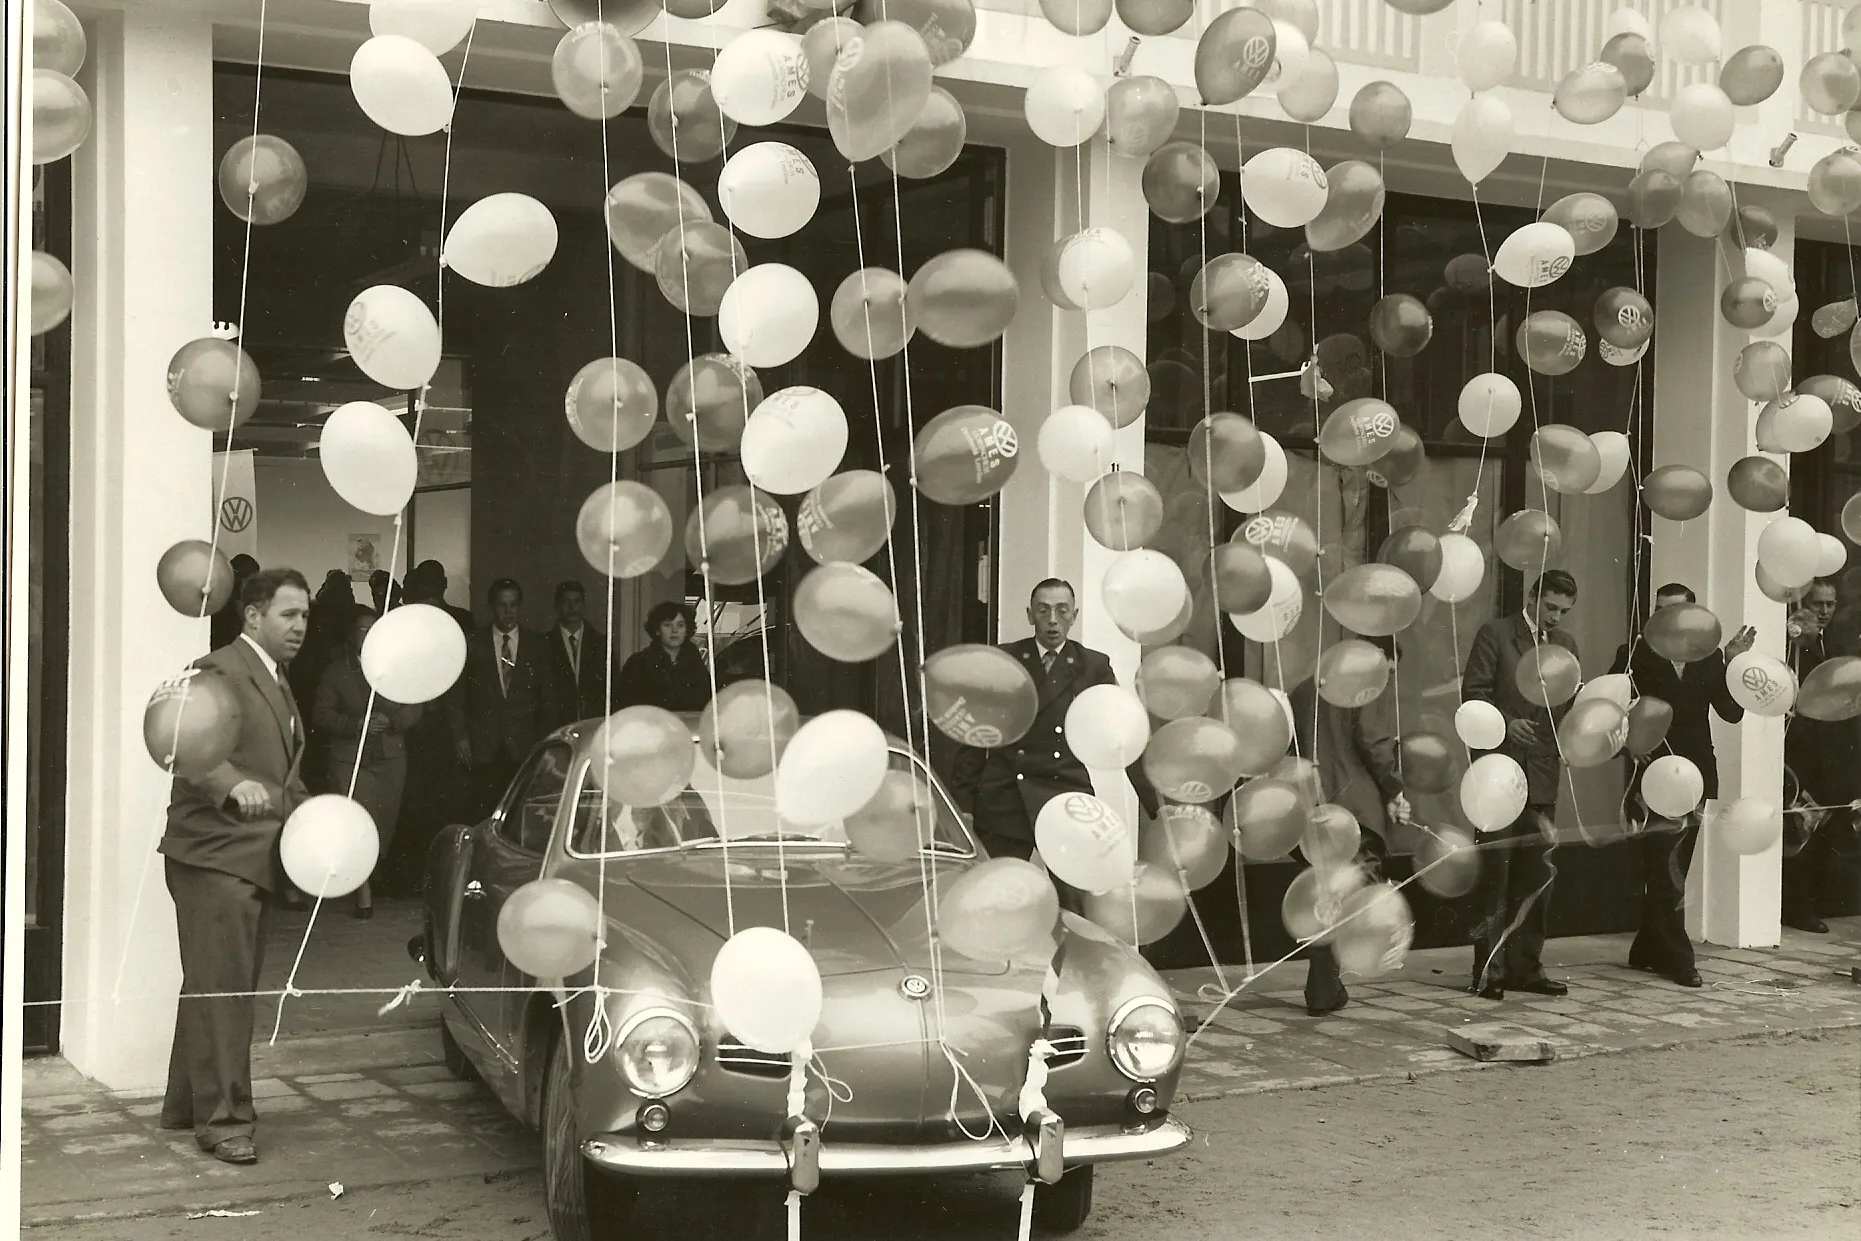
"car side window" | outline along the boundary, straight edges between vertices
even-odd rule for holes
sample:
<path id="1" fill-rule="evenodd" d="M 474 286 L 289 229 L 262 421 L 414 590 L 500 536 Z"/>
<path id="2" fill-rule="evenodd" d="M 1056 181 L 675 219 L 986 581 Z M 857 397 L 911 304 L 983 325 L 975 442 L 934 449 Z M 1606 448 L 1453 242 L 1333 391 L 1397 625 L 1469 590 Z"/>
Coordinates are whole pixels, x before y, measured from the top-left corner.
<path id="1" fill-rule="evenodd" d="M 624 805 L 603 792 L 592 779 L 585 781 L 579 794 L 575 822 L 571 830 L 572 852 L 587 856 L 676 848 L 682 841 L 715 835 L 706 824 L 693 823 L 687 808 L 678 801 L 663 805 L 636 807 Z"/>
<path id="2" fill-rule="evenodd" d="M 572 747 L 562 743 L 552 743 L 533 756 L 513 788 L 513 795 L 507 803 L 497 827 L 499 835 L 512 846 L 527 852 L 540 854 L 546 851 L 566 784 L 572 757 Z"/>

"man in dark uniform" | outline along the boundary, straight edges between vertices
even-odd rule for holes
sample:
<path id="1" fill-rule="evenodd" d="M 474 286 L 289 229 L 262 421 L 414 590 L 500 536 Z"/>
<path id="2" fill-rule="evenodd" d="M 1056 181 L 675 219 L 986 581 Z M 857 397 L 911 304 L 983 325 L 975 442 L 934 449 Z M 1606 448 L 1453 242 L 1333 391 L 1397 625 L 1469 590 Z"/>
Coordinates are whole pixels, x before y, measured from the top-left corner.
<path id="1" fill-rule="evenodd" d="M 475 817 L 490 813 L 531 748 L 559 724 L 546 637 L 521 627 L 522 587 L 512 578 L 499 578 L 486 592 L 494 622 L 468 637 L 466 662 L 459 681 L 445 697 L 458 762 L 472 773 Z"/>
<path id="2" fill-rule="evenodd" d="M 1822 721 L 1794 714 L 1786 731 L 1786 766 L 1798 781 L 1802 795 L 1810 804 L 1840 808 L 1861 796 L 1861 725 L 1854 720 Z M 1820 914 L 1820 896 L 1826 874 L 1835 864 L 1832 833 L 1852 822 L 1852 811 L 1838 809 L 1789 815 L 1785 816 L 1782 866 L 1781 921 L 1784 926 L 1812 933 L 1827 933 L 1829 928 Z M 1810 583 L 1800 608 L 1789 617 L 1789 656 L 1799 684 L 1823 660 L 1855 652 L 1838 622 L 1838 591 L 1834 582 L 1824 577 Z"/>
<path id="3" fill-rule="evenodd" d="M 1063 730 L 1066 714 L 1076 696 L 1092 686 L 1117 683 L 1108 656 L 1067 638 L 1078 614 L 1075 592 L 1068 582 L 1047 578 L 1034 588 L 1027 611 L 1036 635 L 1002 646 L 1024 664 L 1040 691 L 1040 709 L 1029 731 L 1017 742 L 992 749 L 962 748 L 954 764 L 951 785 L 959 805 L 972 813 L 975 832 L 990 855 L 1029 858 L 1034 850 L 1034 824 L 1044 804 L 1063 793 L 1094 791 L 1088 769 L 1071 751 Z M 1154 816 L 1161 806 L 1157 793 L 1138 763 L 1126 769 L 1146 815 Z M 1081 895 L 1056 879 L 1063 904 L 1077 912 Z"/>
<path id="4" fill-rule="evenodd" d="M 1686 988 L 1703 986 L 1684 922 L 1684 887 L 1703 813 L 1697 808 L 1679 826 L 1651 819 L 1640 799 L 1639 780 L 1648 763 L 1662 754 L 1675 754 L 1693 762 L 1703 778 L 1703 802 L 1718 797 L 1718 779 L 1709 712 L 1716 711 L 1727 723 L 1739 723 L 1745 711 L 1732 696 L 1726 677 L 1727 663 L 1752 647 L 1756 631 L 1747 625 L 1736 632 L 1723 649 L 1686 664 L 1668 661 L 1639 638 L 1619 648 L 1610 672 L 1629 674 L 1635 696 L 1656 698 L 1672 707 L 1672 721 L 1663 742 L 1654 753 L 1632 762 L 1629 796 L 1630 811 L 1644 823 L 1635 840 L 1643 871 L 1644 895 L 1638 932 L 1629 952 L 1630 967 L 1657 973 Z M 1683 584 L 1669 583 L 1656 590 L 1654 610 L 1695 602 L 1695 594 Z"/>
<path id="5" fill-rule="evenodd" d="M 1476 636 L 1463 677 L 1463 697 L 1493 704 L 1506 720 L 1506 738 L 1497 752 L 1516 759 L 1528 783 L 1526 809 L 1511 826 L 1481 836 L 1480 874 L 1476 890 L 1480 916 L 1475 935 L 1471 990 L 1486 999 L 1503 1000 L 1506 988 L 1553 996 L 1567 995 L 1567 985 L 1545 977 L 1541 961 L 1552 875 L 1546 857 L 1554 822 L 1562 765 L 1555 730 L 1568 705 L 1552 710 L 1533 703 L 1518 686 L 1519 663 L 1541 643 L 1560 645 L 1576 656 L 1577 642 L 1559 626 L 1577 600 L 1577 581 L 1564 570 L 1549 570 L 1532 586 L 1522 612 L 1485 622 Z"/>

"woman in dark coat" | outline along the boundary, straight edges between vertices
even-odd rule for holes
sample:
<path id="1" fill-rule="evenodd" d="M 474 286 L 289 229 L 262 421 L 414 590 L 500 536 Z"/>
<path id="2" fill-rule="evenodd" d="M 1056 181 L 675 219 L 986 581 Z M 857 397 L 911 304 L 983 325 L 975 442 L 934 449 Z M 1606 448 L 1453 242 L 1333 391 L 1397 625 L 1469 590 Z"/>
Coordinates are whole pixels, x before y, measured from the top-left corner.
<path id="1" fill-rule="evenodd" d="M 674 712 L 700 712 L 712 699 L 710 672 L 691 640 L 695 624 L 691 610 L 681 602 L 663 601 L 650 610 L 644 627 L 650 640 L 648 645 L 628 658 L 623 666 L 616 686 L 616 706 L 652 705 Z"/>

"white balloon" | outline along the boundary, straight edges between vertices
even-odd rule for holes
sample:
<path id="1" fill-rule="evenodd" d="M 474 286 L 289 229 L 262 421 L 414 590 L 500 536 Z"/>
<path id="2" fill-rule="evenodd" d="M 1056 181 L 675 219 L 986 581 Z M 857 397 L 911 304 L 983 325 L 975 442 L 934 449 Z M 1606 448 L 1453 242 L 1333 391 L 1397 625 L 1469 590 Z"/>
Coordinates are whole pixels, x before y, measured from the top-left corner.
<path id="1" fill-rule="evenodd" d="M 1283 448 L 1271 434 L 1262 432 L 1260 436 L 1265 455 L 1261 473 L 1254 483 L 1236 491 L 1220 493 L 1220 500 L 1230 509 L 1244 513 L 1257 513 L 1273 506 L 1281 496 L 1288 482 L 1288 464 Z"/>
<path id="2" fill-rule="evenodd" d="M 791 1054 L 811 1039 L 824 1007 L 824 989 L 818 966 L 804 944 L 773 926 L 748 926 L 734 933 L 720 948 L 713 961 L 710 977 L 710 997 L 720 1025 L 742 1044 L 767 1055 Z"/>
<path id="3" fill-rule="evenodd" d="M 1633 365 L 1645 356 L 1651 341 L 1644 341 L 1639 345 L 1629 350 L 1624 350 L 1599 337 L 1598 342 L 1598 353 L 1610 365 L 1621 367 Z"/>
<path id="4" fill-rule="evenodd" d="M 870 803 L 882 785 L 889 762 L 886 736 L 872 719 L 854 710 L 832 710 L 807 721 L 794 735 L 778 762 L 775 781 L 777 815 L 794 825 L 816 827 L 837 823 Z"/>
<path id="5" fill-rule="evenodd" d="M 1456 712 L 1454 721 L 1457 735 L 1470 749 L 1493 750 L 1505 742 L 1506 728 L 1503 715 L 1494 704 L 1480 700 L 1469 700 L 1462 703 Z"/>
<path id="6" fill-rule="evenodd" d="M 288 877 L 299 890 L 320 900 L 341 897 L 357 890 L 371 876 L 379 856 L 379 833 L 370 813 L 359 802 L 339 794 L 330 793 L 314 796 L 299 805 L 285 821 L 279 840 L 280 861 Z"/>
<path id="7" fill-rule="evenodd" d="M 1821 557 L 1821 548 L 1815 529 L 1800 518 L 1786 516 L 1771 521 L 1760 533 L 1757 546 L 1758 563 L 1780 587 L 1791 589 L 1807 585 L 1815 577 L 1815 568 Z"/>
<path id="8" fill-rule="evenodd" d="M 1612 673 L 1596 677 L 1582 685 L 1577 692 L 1573 705 L 1593 699 L 1601 699 L 1613 703 L 1626 711 L 1634 700 L 1633 679 L 1626 673 Z"/>
<path id="9" fill-rule="evenodd" d="M 326 420 L 319 435 L 319 456 L 327 481 L 343 500 L 362 512 L 383 516 L 398 515 L 411 498 L 417 475 L 417 457 L 411 435 L 403 422 L 377 403 L 358 401 L 339 406 Z"/>
<path id="10" fill-rule="evenodd" d="M 1522 396 L 1515 382 L 1507 376 L 1494 371 L 1473 377 L 1463 388 L 1458 401 L 1458 415 L 1463 424 L 1474 434 L 1483 438 L 1490 438 L 1505 434 L 1518 420 L 1522 406 Z"/>
<path id="11" fill-rule="evenodd" d="M 1605 41 L 1620 34 L 1628 33 L 1638 35 L 1652 42 L 1655 37 L 1654 28 L 1645 15 L 1637 10 L 1625 7 L 1615 10 L 1609 17 L 1604 33 Z"/>
<path id="12" fill-rule="evenodd" d="M 1474 761 L 1463 776 L 1460 786 L 1460 803 L 1469 822 L 1478 832 L 1487 833 L 1501 831 L 1515 823 L 1524 812 L 1528 800 L 1529 786 L 1525 773 L 1516 759 L 1500 753 L 1486 753 Z"/>
<path id="13" fill-rule="evenodd" d="M 1188 588 L 1180 567 L 1163 553 L 1148 548 L 1118 552 L 1103 574 L 1100 595 L 1110 617 L 1128 631 L 1142 633 L 1158 630 L 1175 620 L 1188 600 Z"/>
<path id="14" fill-rule="evenodd" d="M 440 330 L 432 311 L 413 292 L 395 285 L 374 285 L 356 296 L 346 312 L 343 325 L 344 341 L 353 359 L 365 375 L 388 388 L 404 392 L 419 389 L 429 381 L 437 369 L 441 354 Z"/>
<path id="15" fill-rule="evenodd" d="M 1057 263 L 1059 285 L 1066 296 L 1081 310 L 1105 309 L 1122 302 L 1133 286 L 1137 267 L 1132 246 L 1122 233 L 1110 228 L 1093 227 L 1072 235 L 1062 244 Z"/>
<path id="16" fill-rule="evenodd" d="M 1108 420 L 1093 407 L 1069 404 L 1057 410 L 1044 420 L 1038 433 L 1037 454 L 1043 466 L 1052 474 L 1079 484 L 1091 483 L 1105 474 L 1114 460 L 1114 430 Z"/>
<path id="17" fill-rule="evenodd" d="M 1757 436 L 1761 450 L 1800 453 L 1813 451 L 1828 439 L 1833 427 L 1832 411 L 1826 402 L 1813 394 L 1792 392 L 1766 404 L 1759 417 Z"/>
<path id="18" fill-rule="evenodd" d="M 1614 488 L 1625 475 L 1629 464 L 1630 446 L 1628 439 L 1623 433 L 1611 431 L 1590 433 L 1590 439 L 1597 450 L 1602 463 L 1596 481 L 1585 489 L 1585 494 L 1601 494 Z"/>
<path id="19" fill-rule="evenodd" d="M 1716 151 L 1727 144 L 1735 128 L 1735 113 L 1732 103 L 1724 91 L 1715 82 L 1700 82 L 1683 86 L 1669 104 L 1670 120 L 1676 139 L 1697 151 Z"/>
<path id="20" fill-rule="evenodd" d="M 1718 21 L 1707 10 L 1695 5 L 1688 5 L 1670 10 L 1661 20 L 1658 44 L 1662 53 L 1684 64 L 1704 64 L 1720 58 L 1722 46 L 1722 35 Z"/>
<path id="21" fill-rule="evenodd" d="M 1800 299 L 1793 290 L 1788 296 L 1779 300 L 1777 308 L 1769 322 L 1752 331 L 1752 335 L 1761 338 L 1774 338 L 1784 335 L 1792 328 L 1800 312 Z"/>
<path id="22" fill-rule="evenodd" d="M 369 11 L 370 30 L 375 36 L 398 35 L 414 39 L 436 55 L 443 54 L 459 44 L 470 31 L 477 15 L 478 0 L 371 0 Z"/>
<path id="23" fill-rule="evenodd" d="M 63 262 L 48 253 L 34 250 L 31 255 L 30 292 L 30 331 L 36 336 L 56 327 L 68 318 L 73 307 L 75 293 L 73 277 Z"/>
<path id="24" fill-rule="evenodd" d="M 1457 68 L 1462 81 L 1473 91 L 1488 90 L 1503 84 L 1511 77 L 1515 69 L 1518 55 L 1518 44 L 1515 35 L 1503 21 L 1485 20 L 1476 23 L 1461 40 L 1456 56 Z"/>
<path id="25" fill-rule="evenodd" d="M 1329 183 L 1322 167 L 1304 151 L 1286 147 L 1274 147 L 1257 153 L 1246 161 L 1241 174 L 1242 195 L 1247 205 L 1264 222 L 1280 228 L 1301 228 L 1319 215 L 1327 200 Z"/>
<path id="26" fill-rule="evenodd" d="M 1271 590 L 1268 602 L 1254 612 L 1229 614 L 1229 619 L 1243 636 L 1257 642 L 1272 642 L 1284 637 L 1295 628 L 1303 613 L 1303 588 L 1290 567 L 1277 557 L 1267 555 L 1266 562 L 1271 580 Z"/>
<path id="27" fill-rule="evenodd" d="M 558 249 L 558 226 L 548 207 L 533 197 L 519 193 L 497 193 L 473 203 L 455 220 L 442 248 L 442 262 L 465 279 L 486 287 L 509 287 L 529 281 L 542 272 Z"/>
<path id="28" fill-rule="evenodd" d="M 1667 819 L 1682 819 L 1699 806 L 1703 792 L 1703 779 L 1695 763 L 1679 755 L 1667 754 L 1655 759 L 1643 774 L 1641 789 L 1649 810 Z"/>
<path id="29" fill-rule="evenodd" d="M 757 238 L 774 239 L 794 235 L 814 217 L 822 194 L 818 173 L 808 156 L 796 148 L 781 142 L 760 142 L 732 153 L 718 176 L 718 197 L 725 215 L 739 230 Z"/>
<path id="30" fill-rule="evenodd" d="M 781 366 L 799 356 L 811 342 L 818 326 L 820 303 L 808 278 L 792 266 L 776 263 L 755 265 L 737 277 L 724 293 L 718 315 L 718 328 L 726 350 L 752 368 Z"/>
<path id="31" fill-rule="evenodd" d="M 837 400 L 819 388 L 796 386 L 773 392 L 758 405 L 745 424 L 740 449 L 745 474 L 754 487 L 776 495 L 797 495 L 815 488 L 839 467 L 850 437 L 845 412 Z"/>
<path id="32" fill-rule="evenodd" d="M 403 604 L 384 613 L 366 635 L 360 657 L 363 673 L 372 688 L 384 698 L 407 705 L 423 704 L 438 698 L 456 683 L 464 667 L 467 651 L 464 633 L 456 620 L 442 608 L 427 604 Z"/>
<path id="33" fill-rule="evenodd" d="M 1024 100 L 1024 112 L 1029 125 L 1036 136 L 1050 145 L 1063 148 L 1077 147 L 1092 137 L 1103 123 L 1106 109 L 1105 90 L 1096 77 L 1076 64 L 1062 64 L 1042 70 L 1027 90 Z"/>
<path id="34" fill-rule="evenodd" d="M 1268 285 L 1268 295 L 1261 309 L 1253 320 L 1242 327 L 1231 330 L 1231 335 L 1242 340 L 1263 340 L 1273 335 L 1284 324 L 1289 308 L 1289 293 L 1281 277 L 1269 267 L 1264 269 Z"/>
<path id="35" fill-rule="evenodd" d="M 1034 826 L 1036 846 L 1043 864 L 1059 879 L 1086 892 L 1100 893 L 1130 886 L 1137 857 L 1137 839 L 1114 809 L 1098 798 L 1084 792 L 1068 792 L 1049 799 L 1037 814 Z"/>
<path id="36" fill-rule="evenodd" d="M 1469 182 L 1476 185 L 1498 167 L 1510 151 L 1515 129 L 1513 113 L 1504 100 L 1489 92 L 1475 95 L 1463 105 L 1457 117 L 1451 139 L 1451 148 L 1457 167 Z"/>
<path id="37" fill-rule="evenodd" d="M 1744 252 L 1745 271 L 1747 276 L 1764 280 L 1772 288 L 1780 302 L 1785 298 L 1795 296 L 1796 290 L 1792 269 L 1783 259 L 1770 251 L 1748 246 Z"/>
<path id="38" fill-rule="evenodd" d="M 1281 106 L 1292 119 L 1308 123 L 1320 121 L 1335 104 L 1339 89 L 1339 73 L 1334 59 L 1321 48 L 1311 48 L 1301 71 L 1296 77 L 1282 81 L 1277 91 L 1277 98 Z"/>
<path id="39" fill-rule="evenodd" d="M 1080 692 L 1068 708 L 1064 722 L 1065 736 L 1074 755 L 1091 770 L 1121 771 L 1140 758 L 1151 734 L 1148 712 L 1134 691 L 1117 684 L 1093 685 Z"/>
<path id="40" fill-rule="evenodd" d="M 1738 799 L 1724 805 L 1713 819 L 1712 828 L 1724 847 L 1736 856 L 1751 856 L 1763 853 L 1781 840 L 1783 820 L 1777 802 L 1753 797 Z"/>
<path id="41" fill-rule="evenodd" d="M 1428 590 L 1434 597 L 1448 603 L 1457 603 L 1472 597 L 1483 581 L 1486 567 L 1485 557 L 1478 544 L 1465 534 L 1451 532 L 1440 536 L 1439 544 L 1442 555 L 1442 570 Z"/>
<path id="42" fill-rule="evenodd" d="M 1273 24 L 1276 35 L 1276 60 L 1262 85 L 1276 92 L 1285 85 L 1301 78 L 1311 58 L 1312 49 L 1309 42 L 1297 26 L 1287 21 L 1275 17 Z"/>
<path id="43" fill-rule="evenodd" d="M 1566 273 L 1575 257 L 1575 240 L 1566 228 L 1550 221 L 1535 221 L 1516 230 L 1503 241 L 1494 259 L 1494 271 L 1509 283 L 1523 288 L 1535 288 L 1550 284 Z"/>
<path id="44" fill-rule="evenodd" d="M 437 132 L 450 122 L 454 103 L 453 88 L 445 70 L 433 52 L 415 40 L 401 35 L 381 35 L 364 42 L 353 55 L 350 70 L 351 91 L 365 114 L 379 127 L 403 136 L 420 136 Z"/>
<path id="45" fill-rule="evenodd" d="M 1726 684 L 1734 699 L 1747 710 L 1766 718 L 1780 718 L 1794 705 L 1797 687 L 1795 677 L 1790 668 L 1777 658 L 1754 651 L 1746 651 L 1728 661 L 1725 674 Z"/>
<path id="46" fill-rule="evenodd" d="M 1818 540 L 1821 550 L 1815 571 L 1818 578 L 1830 577 L 1842 570 L 1846 564 L 1847 558 L 1846 546 L 1842 540 L 1830 534 L 1818 532 Z"/>
<path id="47" fill-rule="evenodd" d="M 768 28 L 753 28 L 737 35 L 719 51 L 711 71 L 710 84 L 715 102 L 723 115 L 741 124 L 756 126 L 773 124 L 788 117 L 807 94 L 809 70 L 800 37 Z"/>

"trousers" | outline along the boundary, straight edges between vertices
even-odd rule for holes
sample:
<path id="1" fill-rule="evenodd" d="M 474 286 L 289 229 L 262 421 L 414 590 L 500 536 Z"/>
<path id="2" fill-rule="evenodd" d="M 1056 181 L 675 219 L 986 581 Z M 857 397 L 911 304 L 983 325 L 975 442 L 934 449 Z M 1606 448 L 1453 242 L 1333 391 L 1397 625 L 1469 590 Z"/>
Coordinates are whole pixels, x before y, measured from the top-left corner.
<path id="1" fill-rule="evenodd" d="M 1694 970 L 1695 950 L 1684 926 L 1684 885 L 1696 845 L 1699 829 L 1699 814 L 1688 815 L 1680 830 L 1643 830 L 1634 840 L 1640 859 L 1644 888 L 1639 927 L 1629 953 L 1630 965 L 1648 967 L 1665 975 Z"/>
<path id="2" fill-rule="evenodd" d="M 1481 838 L 1479 878 L 1475 890 L 1479 918 L 1473 938 L 1475 986 L 1496 983 L 1518 985 L 1543 979 L 1541 955 L 1547 932 L 1547 911 L 1551 894 L 1547 831 L 1555 813 L 1555 805 L 1528 805 L 1520 818 L 1506 828 Z M 1502 959 L 1492 960 L 1496 951 Z"/>

